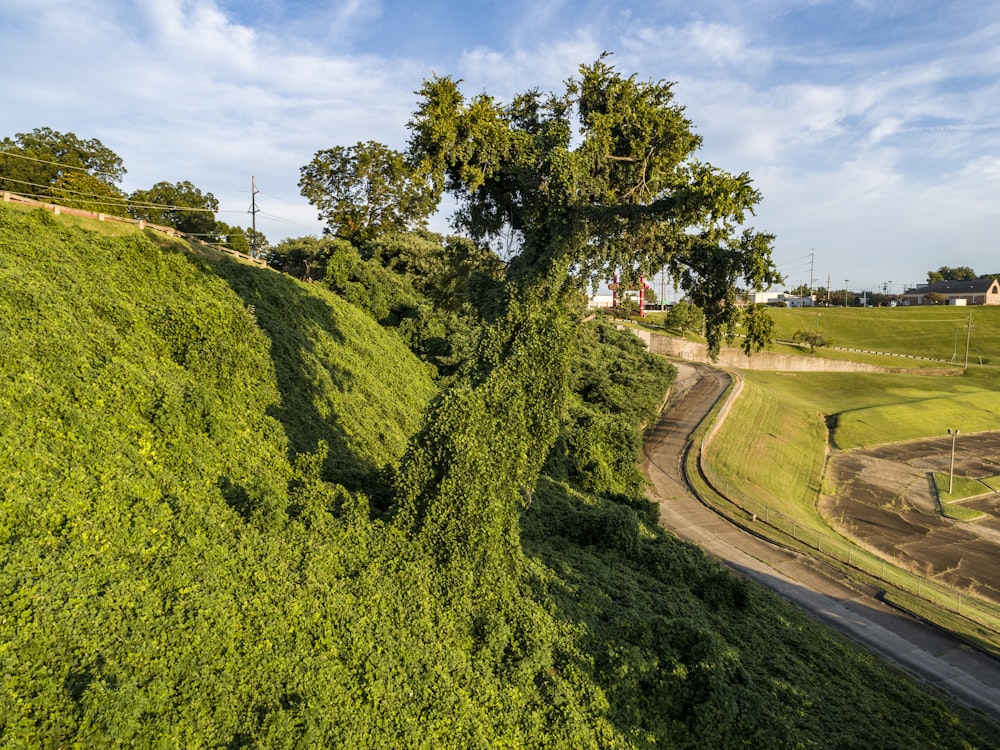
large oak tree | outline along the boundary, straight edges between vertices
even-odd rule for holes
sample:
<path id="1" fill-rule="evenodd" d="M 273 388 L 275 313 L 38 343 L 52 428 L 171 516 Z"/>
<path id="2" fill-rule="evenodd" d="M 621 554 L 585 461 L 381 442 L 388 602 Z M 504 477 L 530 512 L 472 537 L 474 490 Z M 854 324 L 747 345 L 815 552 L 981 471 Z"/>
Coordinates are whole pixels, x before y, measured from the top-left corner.
<path id="1" fill-rule="evenodd" d="M 484 93 L 467 100 L 454 78 L 436 77 L 425 82 L 411 124 L 410 162 L 433 177 L 436 189 L 449 191 L 459 204 L 454 224 L 473 239 L 501 249 L 510 257 L 503 296 L 464 380 L 441 396 L 406 456 L 397 483 L 400 521 L 444 559 L 469 561 L 467 583 L 472 584 L 486 571 L 498 574 L 518 561 L 517 508 L 529 499 L 544 459 L 556 435 L 565 397 L 572 329 L 569 300 L 585 284 L 609 279 L 614 272 L 637 276 L 666 268 L 690 299 L 704 311 L 709 348 L 713 355 L 741 320 L 745 325 L 744 348 L 749 352 L 762 345 L 770 333 L 769 318 L 756 308 L 740 307 L 744 291 L 763 289 L 778 279 L 771 260 L 771 236 L 744 226 L 760 197 L 747 174 L 732 175 L 695 158 L 700 142 L 669 84 L 621 76 L 604 57 L 580 70 L 559 95 L 531 91 L 503 104 Z"/>

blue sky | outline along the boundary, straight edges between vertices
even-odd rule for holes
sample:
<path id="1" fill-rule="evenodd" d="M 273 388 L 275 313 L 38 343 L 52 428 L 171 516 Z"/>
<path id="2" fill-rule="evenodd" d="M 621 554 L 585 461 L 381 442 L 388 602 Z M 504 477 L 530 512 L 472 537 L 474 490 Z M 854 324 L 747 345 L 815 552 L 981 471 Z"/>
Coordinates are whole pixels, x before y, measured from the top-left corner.
<path id="1" fill-rule="evenodd" d="M 402 150 L 420 82 L 436 73 L 461 78 L 466 93 L 488 92 L 502 100 L 527 89 L 553 90 L 606 50 L 619 70 L 646 79 L 675 81 L 675 93 L 704 140 L 699 158 L 731 172 L 749 172 L 764 197 L 752 224 L 776 235 L 775 260 L 789 287 L 802 283 L 861 290 L 917 284 L 940 265 L 969 266 L 981 273 L 1000 272 L 1000 2 L 897 0 L 753 0 L 598 2 L 587 0 L 341 1 L 211 0 L 0 0 L 0 45 L 7 63 L 0 114 L 0 137 L 45 127 L 100 140 L 123 158 L 128 172 L 122 186 L 127 191 L 186 179 L 220 199 L 220 219 L 249 226 L 251 176 L 258 186 L 258 226 L 270 240 L 321 233 L 315 211 L 298 192 L 299 169 L 320 149 L 375 139 Z M 432 227 L 447 231 L 444 215 Z"/>

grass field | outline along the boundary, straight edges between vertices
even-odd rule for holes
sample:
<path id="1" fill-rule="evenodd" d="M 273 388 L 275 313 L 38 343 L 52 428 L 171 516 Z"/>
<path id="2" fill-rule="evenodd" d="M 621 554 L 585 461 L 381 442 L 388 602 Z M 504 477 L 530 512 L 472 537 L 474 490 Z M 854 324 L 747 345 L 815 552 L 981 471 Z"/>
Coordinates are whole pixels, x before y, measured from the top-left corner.
<path id="1" fill-rule="evenodd" d="M 790 341 L 797 330 L 819 331 L 832 339 L 834 347 L 907 355 L 964 364 L 966 360 L 966 346 L 968 342 L 968 364 L 973 365 L 1000 365 L 1000 307 L 971 306 L 967 307 L 935 306 L 931 307 L 859 308 L 816 308 L 810 309 L 772 308 L 769 312 L 775 324 L 775 335 L 778 340 Z"/>
<path id="2" fill-rule="evenodd" d="M 941 507 L 941 511 L 944 516 L 955 520 L 966 521 L 974 520 L 985 516 L 982 512 L 959 505 L 959 501 L 988 493 L 993 490 L 982 480 L 966 477 L 953 476 L 947 473 L 934 472 L 933 476 Z"/>
<path id="3" fill-rule="evenodd" d="M 943 361 L 963 368 L 967 361 L 970 366 L 1000 366 L 1000 307 L 961 307 L 938 306 L 915 308 L 770 308 L 768 312 L 774 322 L 774 341 L 767 349 L 780 353 L 807 354 L 807 350 L 791 343 L 797 330 L 818 331 L 832 340 L 829 346 L 816 349 L 812 356 L 830 359 L 859 361 L 888 366 L 913 368 L 940 367 Z M 662 328 L 665 314 L 656 312 L 648 314 L 642 323 L 655 331 Z M 704 341 L 703 337 L 689 331 L 685 337 L 689 340 Z M 672 335 L 679 335 L 679 331 L 667 331 Z"/>
<path id="4" fill-rule="evenodd" d="M 953 476 L 946 472 L 934 472 L 934 481 L 939 496 L 942 502 L 954 502 L 994 492 L 984 480 L 976 478 L 960 476 Z"/>
<path id="5" fill-rule="evenodd" d="M 820 530 L 828 528 L 815 509 L 815 500 L 820 488 L 827 444 L 827 419 L 836 424 L 831 437 L 836 448 L 847 449 L 945 434 L 950 426 L 970 433 L 1000 428 L 996 378 L 834 373 L 782 373 L 745 371 L 743 391 L 721 429 L 707 456 L 713 470 L 720 478 L 799 522 Z"/>

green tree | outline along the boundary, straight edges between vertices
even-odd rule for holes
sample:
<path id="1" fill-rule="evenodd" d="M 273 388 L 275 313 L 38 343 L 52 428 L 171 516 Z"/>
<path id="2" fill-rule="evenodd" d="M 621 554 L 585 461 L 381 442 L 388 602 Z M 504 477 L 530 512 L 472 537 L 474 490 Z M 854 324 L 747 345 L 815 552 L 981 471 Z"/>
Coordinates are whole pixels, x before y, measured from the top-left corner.
<path id="1" fill-rule="evenodd" d="M 714 356 L 742 317 L 737 301 L 747 289 L 764 289 L 778 278 L 771 261 L 771 236 L 743 227 L 760 197 L 747 174 L 731 175 L 694 158 L 700 143 L 668 84 L 621 76 L 602 58 L 569 81 L 564 94 L 545 96 L 534 90 L 503 106 L 485 93 L 466 101 L 453 78 L 433 78 L 422 85 L 420 105 L 411 122 L 410 159 L 432 175 L 436 188 L 449 190 L 459 203 L 455 224 L 475 241 L 513 249 L 505 283 L 505 301 L 484 336 L 473 365 L 430 409 L 424 428 L 412 442 L 397 478 L 399 521 L 444 560 L 469 562 L 477 573 L 463 580 L 470 583 L 487 570 L 494 586 L 518 561 L 517 507 L 531 493 L 543 461 L 558 432 L 565 395 L 573 330 L 569 302 L 581 287 L 607 279 L 620 268 L 647 277 L 664 267 L 705 314 L 709 347 Z M 755 335 L 743 340 L 748 351 L 764 344 Z"/>
<path id="2" fill-rule="evenodd" d="M 263 257 L 267 256 L 270 246 L 266 236 L 262 233 L 253 229 L 236 226 L 231 226 L 224 222 L 216 221 L 211 241 L 250 256 L 255 250 L 257 255 Z"/>
<path id="3" fill-rule="evenodd" d="M 62 205 L 99 213 L 121 216 L 128 216 L 126 196 L 115 186 L 99 179 L 86 172 L 75 170 L 68 170 L 58 176 L 51 189 L 51 195 L 54 201 Z"/>
<path id="4" fill-rule="evenodd" d="M 636 298 L 631 296 L 626 296 L 619 299 L 615 310 L 615 314 L 624 318 L 630 318 L 638 316 L 640 312 L 639 304 Z"/>
<path id="5" fill-rule="evenodd" d="M 267 255 L 268 265 L 304 281 L 322 280 L 325 276 L 327 265 L 337 246 L 330 238 L 303 237 L 285 239 L 270 248 Z"/>
<path id="6" fill-rule="evenodd" d="M 972 268 L 967 266 L 955 267 L 941 266 L 935 271 L 927 271 L 928 284 L 946 281 L 976 280 L 979 277 Z"/>
<path id="7" fill-rule="evenodd" d="M 62 178 L 73 172 L 85 174 L 109 186 L 117 185 L 126 173 L 122 159 L 96 139 L 82 140 L 72 133 L 62 133 L 43 126 L 28 133 L 18 133 L 13 138 L 7 137 L 0 141 L 0 190 L 42 197 L 53 197 L 53 189 Z"/>
<path id="8" fill-rule="evenodd" d="M 810 354 L 814 353 L 815 349 L 832 345 L 833 341 L 821 332 L 799 329 L 793 335 L 793 342 L 804 344 L 809 347 Z"/>
<path id="9" fill-rule="evenodd" d="M 360 250 L 363 257 L 376 260 L 386 268 L 409 278 L 415 289 L 428 297 L 436 308 L 478 317 L 495 302 L 496 291 L 504 275 L 504 264 L 494 253 L 466 238 L 452 236 L 442 239 L 438 234 L 422 231 L 383 235 L 362 245 Z"/>
<path id="10" fill-rule="evenodd" d="M 329 233 L 353 242 L 368 240 L 383 233 L 409 230 L 425 226 L 427 218 L 437 205 L 439 195 L 423 172 L 413 169 L 402 154 L 374 141 L 348 147 L 339 146 L 317 152 L 309 164 L 301 168 L 299 185 L 302 194 L 318 209 L 320 218 L 326 222 Z"/>
<path id="11" fill-rule="evenodd" d="M 209 239 L 214 235 L 216 224 L 215 214 L 218 210 L 218 202 L 211 192 L 205 193 L 188 181 L 173 183 L 163 181 L 156 184 L 149 190 L 137 190 L 130 195 L 129 213 L 135 218 L 162 225 L 172 227 L 184 233 Z"/>
<path id="12" fill-rule="evenodd" d="M 681 300 L 672 306 L 665 317 L 665 326 L 678 330 L 683 337 L 689 331 L 701 333 L 704 323 L 704 316 L 699 308 L 686 300 Z"/>
<path id="13" fill-rule="evenodd" d="M 231 226 L 226 223 L 218 220 L 214 226 L 212 241 L 216 243 L 245 254 L 250 254 L 250 244 L 247 237 L 247 231 L 240 227 L 236 226 Z"/>

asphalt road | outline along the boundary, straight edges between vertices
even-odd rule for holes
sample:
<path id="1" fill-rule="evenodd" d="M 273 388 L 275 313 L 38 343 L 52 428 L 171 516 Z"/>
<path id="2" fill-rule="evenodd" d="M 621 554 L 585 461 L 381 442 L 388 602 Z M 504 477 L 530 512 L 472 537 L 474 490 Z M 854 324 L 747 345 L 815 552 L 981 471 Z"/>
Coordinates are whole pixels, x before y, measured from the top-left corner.
<path id="1" fill-rule="evenodd" d="M 1000 661 L 938 628 L 881 602 L 875 589 L 848 580 L 836 570 L 799 553 L 776 546 L 736 526 L 700 502 L 685 483 L 681 463 L 689 437 L 728 386 L 729 375 L 704 365 L 675 362 L 679 375 L 668 405 L 656 427 L 646 436 L 644 471 L 654 485 L 650 496 L 660 505 L 660 524 L 680 538 L 695 543 L 737 571 L 770 588 L 800 608 L 843 633 L 861 645 L 966 706 L 1000 722 Z"/>

